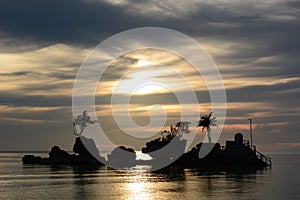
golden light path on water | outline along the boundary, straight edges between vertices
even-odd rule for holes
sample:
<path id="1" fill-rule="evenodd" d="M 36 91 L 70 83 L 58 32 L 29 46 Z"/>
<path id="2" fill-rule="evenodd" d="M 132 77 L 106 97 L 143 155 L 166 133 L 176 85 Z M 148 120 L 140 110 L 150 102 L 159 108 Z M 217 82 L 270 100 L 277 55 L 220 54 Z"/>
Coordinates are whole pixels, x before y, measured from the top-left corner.
<path id="1" fill-rule="evenodd" d="M 116 181 L 109 192 L 114 194 L 111 199 L 128 200 L 151 200 L 158 199 L 156 200 L 165 199 L 206 199 L 222 197 L 222 199 L 226 199 L 239 198 L 242 193 L 244 193 L 244 198 L 248 195 L 247 193 L 257 189 L 258 185 L 255 185 L 255 174 L 237 175 L 237 176 L 228 174 L 225 172 L 212 173 L 208 172 L 202 172 L 189 169 L 181 170 L 176 169 L 163 171 L 154 173 L 144 172 L 144 166 L 139 166 L 132 169 L 116 172 L 111 171 L 109 172 L 112 178 Z M 103 193 L 96 194 L 96 196 L 103 198 Z M 241 183 L 240 179 L 247 179 L 248 181 Z M 240 186 L 245 190 L 239 190 Z M 95 189 L 100 188 L 100 184 Z"/>
<path id="2" fill-rule="evenodd" d="M 125 184 L 126 189 L 129 191 L 128 195 L 128 199 L 136 200 L 145 199 L 143 200 L 148 200 L 153 199 L 153 194 L 151 190 L 150 191 L 151 184 L 147 178 L 147 177 L 144 176 L 143 172 L 139 173 L 137 173 L 134 175 L 130 177 L 130 182 Z"/>

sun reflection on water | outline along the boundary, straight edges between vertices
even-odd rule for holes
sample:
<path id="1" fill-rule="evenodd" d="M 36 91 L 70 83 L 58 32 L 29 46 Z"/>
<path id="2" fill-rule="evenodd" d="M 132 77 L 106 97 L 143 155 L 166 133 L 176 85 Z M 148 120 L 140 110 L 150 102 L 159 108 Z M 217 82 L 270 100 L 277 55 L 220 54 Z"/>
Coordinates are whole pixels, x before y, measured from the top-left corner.
<path id="1" fill-rule="evenodd" d="M 148 200 L 152 199 L 152 195 L 147 188 L 149 186 L 147 182 L 134 182 L 130 183 L 127 183 L 126 188 L 127 186 L 129 193 L 130 191 L 128 198 L 126 199 L 134 199 L 139 200 L 143 199 L 144 200 Z"/>
<path id="2" fill-rule="evenodd" d="M 150 178 L 147 174 L 149 173 L 139 172 L 133 172 L 125 186 L 125 188 L 128 192 L 125 199 L 136 200 L 134 199 L 139 200 L 143 199 L 144 200 L 148 200 L 153 199 L 152 193 L 151 190 L 151 185 Z"/>

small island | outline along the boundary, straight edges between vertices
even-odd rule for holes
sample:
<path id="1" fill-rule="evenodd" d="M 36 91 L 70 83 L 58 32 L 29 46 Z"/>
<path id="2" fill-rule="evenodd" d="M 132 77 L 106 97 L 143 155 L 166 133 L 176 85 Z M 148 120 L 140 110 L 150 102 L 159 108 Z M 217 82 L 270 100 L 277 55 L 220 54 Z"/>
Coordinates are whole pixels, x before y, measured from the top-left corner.
<path id="1" fill-rule="evenodd" d="M 106 165 L 111 166 L 117 165 L 121 168 L 126 168 L 138 165 L 148 165 L 153 166 L 163 160 L 171 161 L 168 167 L 194 168 L 209 167 L 222 169 L 227 167 L 256 169 L 272 166 L 271 158 L 257 151 L 256 147 L 243 138 L 243 133 L 236 133 L 233 141 L 226 141 L 226 145 L 222 146 L 218 143 L 211 143 L 210 132 L 210 127 L 215 125 L 215 119 L 211 114 L 202 116 L 198 122 L 198 126 L 202 127 L 202 131 L 207 130 L 209 143 L 199 143 L 189 151 L 185 153 L 186 141 L 182 138 L 183 134 L 189 134 L 189 130 L 190 122 L 179 122 L 174 126 L 170 126 L 170 131 L 166 131 L 161 132 L 161 137 L 153 140 L 146 143 L 144 148 L 142 148 L 142 152 L 151 156 L 152 160 L 137 160 L 134 149 L 123 146 L 116 147 L 111 153 L 107 155 L 107 159 L 101 156 L 97 147 L 93 139 L 84 137 L 78 134 L 73 145 L 73 154 L 68 153 L 57 146 L 53 146 L 49 154 L 49 158 L 44 158 L 32 155 L 25 155 L 22 159 L 23 164 L 58 165 L 97 165 L 102 166 Z M 200 148 L 211 146 L 211 150 L 204 158 L 199 157 Z M 84 111 L 84 117 L 91 122 Z M 81 121 L 79 123 L 86 127 L 86 124 Z M 85 144 L 88 144 L 89 148 L 87 149 Z M 165 151 L 160 151 L 163 147 Z"/>

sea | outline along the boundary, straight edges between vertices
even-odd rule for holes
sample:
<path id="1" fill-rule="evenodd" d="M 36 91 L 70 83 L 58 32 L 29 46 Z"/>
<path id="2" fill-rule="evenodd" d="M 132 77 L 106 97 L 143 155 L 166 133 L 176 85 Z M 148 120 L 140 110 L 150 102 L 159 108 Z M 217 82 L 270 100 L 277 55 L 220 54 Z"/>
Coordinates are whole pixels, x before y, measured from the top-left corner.
<path id="1" fill-rule="evenodd" d="M 40 199 L 44 200 L 51 199 L 93 199 L 116 200 L 128 199 L 133 200 L 151 200 L 156 199 L 169 200 L 174 199 L 178 200 L 183 199 L 193 200 L 210 199 L 240 199 L 244 200 L 249 199 L 291 199 L 300 200 L 300 154 L 268 154 L 272 159 L 273 164 L 271 168 L 256 170 L 241 170 L 235 169 L 218 171 L 207 169 L 170 169 L 157 172 L 145 172 L 144 167 L 136 167 L 131 169 L 120 171 L 115 170 L 104 167 L 84 167 L 33 165 L 23 165 L 21 159 L 24 154 L 32 154 L 47 157 L 47 153 L 27 152 L 2 152 L 0 155 L 0 199 L 8 200 L 13 199 Z"/>

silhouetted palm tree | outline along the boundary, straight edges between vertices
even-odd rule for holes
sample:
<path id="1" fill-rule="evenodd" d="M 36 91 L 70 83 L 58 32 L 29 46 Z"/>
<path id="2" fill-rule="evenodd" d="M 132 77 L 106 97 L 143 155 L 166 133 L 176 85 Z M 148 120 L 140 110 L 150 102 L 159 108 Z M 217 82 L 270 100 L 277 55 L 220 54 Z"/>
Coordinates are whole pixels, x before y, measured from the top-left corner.
<path id="1" fill-rule="evenodd" d="M 209 143 L 211 143 L 210 128 L 212 126 L 217 126 L 216 123 L 216 117 L 212 117 L 212 113 L 214 112 L 210 112 L 210 114 L 208 115 L 202 115 L 200 121 L 199 119 L 197 127 L 203 127 L 202 129 L 202 133 L 205 129 L 206 128 L 207 130 Z"/>

